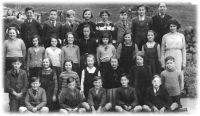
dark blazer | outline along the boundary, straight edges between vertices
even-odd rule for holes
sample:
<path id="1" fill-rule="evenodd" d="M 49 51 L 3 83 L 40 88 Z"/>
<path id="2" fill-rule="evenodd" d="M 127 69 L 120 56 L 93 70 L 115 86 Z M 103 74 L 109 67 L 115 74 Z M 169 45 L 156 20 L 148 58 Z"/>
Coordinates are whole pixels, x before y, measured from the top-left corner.
<path id="1" fill-rule="evenodd" d="M 126 87 L 121 87 L 116 90 L 116 105 L 122 106 L 124 105 L 133 106 L 133 107 L 137 105 L 138 101 L 137 103 L 137 98 L 135 89 L 129 86 L 128 87 L 124 88 Z"/>
<path id="2" fill-rule="evenodd" d="M 96 95 L 96 91 L 94 87 L 90 89 L 88 95 L 88 102 L 90 106 L 94 106 L 95 108 L 99 108 L 97 107 L 102 106 L 103 107 L 106 103 L 106 90 L 104 88 L 100 88 L 100 89 Z"/>
<path id="3" fill-rule="evenodd" d="M 156 93 L 155 94 L 154 89 L 153 87 L 149 87 L 147 90 L 147 91 L 145 99 L 145 103 L 152 108 L 154 106 L 158 108 L 159 109 L 161 109 L 163 107 L 169 108 L 171 104 L 171 100 L 169 95 L 167 91 L 164 87 L 164 86 L 161 85 L 159 88 L 158 92 Z"/>

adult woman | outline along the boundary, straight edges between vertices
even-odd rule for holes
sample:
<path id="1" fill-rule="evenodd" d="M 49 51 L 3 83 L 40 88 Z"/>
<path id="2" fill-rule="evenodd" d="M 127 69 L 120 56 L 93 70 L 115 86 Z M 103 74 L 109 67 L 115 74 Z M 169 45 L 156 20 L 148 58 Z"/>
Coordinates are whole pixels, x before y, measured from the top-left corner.
<path id="1" fill-rule="evenodd" d="M 172 18 L 169 22 L 168 27 L 169 29 L 169 33 L 165 34 L 162 39 L 161 56 L 161 62 L 163 69 L 165 66 L 164 60 L 167 56 L 171 56 L 175 58 L 175 65 L 177 69 L 178 70 L 182 71 L 185 68 L 186 64 L 186 50 L 185 39 L 184 35 L 178 32 L 178 30 L 181 26 L 178 22 L 177 20 L 173 19 Z M 181 88 L 182 90 L 184 84 L 183 84 Z M 181 77 L 184 78 L 183 76 Z M 181 79 L 183 80 L 185 79 Z"/>

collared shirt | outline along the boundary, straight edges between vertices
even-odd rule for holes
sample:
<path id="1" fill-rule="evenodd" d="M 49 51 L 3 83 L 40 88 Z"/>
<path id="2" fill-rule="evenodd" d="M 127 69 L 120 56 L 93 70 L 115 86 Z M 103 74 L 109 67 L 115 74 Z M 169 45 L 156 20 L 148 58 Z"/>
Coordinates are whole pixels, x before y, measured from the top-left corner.
<path id="1" fill-rule="evenodd" d="M 165 17 L 165 13 L 163 16 L 160 12 L 159 15 L 162 19 L 163 18 Z"/>
<path id="2" fill-rule="evenodd" d="M 139 21 L 144 21 L 145 19 L 145 14 L 144 16 L 140 16 L 139 14 L 138 18 L 139 16 Z"/>
<path id="3" fill-rule="evenodd" d="M 52 19 L 51 24 L 54 26 L 56 26 L 56 19 L 54 22 Z"/>

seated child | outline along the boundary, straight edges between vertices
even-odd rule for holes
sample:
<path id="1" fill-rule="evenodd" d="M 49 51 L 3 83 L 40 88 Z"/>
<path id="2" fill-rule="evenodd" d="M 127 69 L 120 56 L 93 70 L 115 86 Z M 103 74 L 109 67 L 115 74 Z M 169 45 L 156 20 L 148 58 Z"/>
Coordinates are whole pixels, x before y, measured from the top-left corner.
<path id="1" fill-rule="evenodd" d="M 68 87 L 67 88 L 63 88 L 61 91 L 60 95 L 59 96 L 59 103 L 61 108 L 60 111 L 61 113 L 65 113 L 80 112 L 86 112 L 86 111 L 85 107 L 89 105 L 88 104 L 84 102 L 83 101 L 83 97 L 80 92 L 80 90 L 76 88 L 76 80 L 72 77 L 68 77 L 70 78 L 67 78 L 66 82 Z"/>
<path id="2" fill-rule="evenodd" d="M 124 74 L 121 78 L 121 81 L 122 87 L 118 88 L 118 90 L 116 92 L 116 103 L 115 110 L 118 112 L 138 112 L 142 110 L 142 107 L 137 105 L 138 104 L 137 99 L 137 97 L 135 89 L 131 87 L 128 85 L 129 81 L 129 77 L 125 75 Z"/>
<path id="3" fill-rule="evenodd" d="M 143 105 L 143 110 L 149 112 L 151 111 L 156 112 L 163 112 L 167 110 L 167 108 L 168 110 L 171 104 L 171 100 L 167 91 L 164 86 L 162 86 L 161 78 L 157 75 L 155 75 L 153 80 L 152 81 L 152 85 L 154 86 L 149 87 L 147 90 L 145 101 L 146 105 Z"/>
<path id="4" fill-rule="evenodd" d="M 25 99 L 25 103 L 26 107 L 21 107 L 19 108 L 19 112 L 22 113 L 30 112 L 34 113 L 38 112 L 45 113 L 49 112 L 49 108 L 47 107 L 45 107 L 47 103 L 46 93 L 44 89 L 40 87 L 41 84 L 39 78 L 35 77 L 32 77 L 30 81 L 31 83 L 31 88 L 28 89 Z"/>
<path id="5" fill-rule="evenodd" d="M 94 78 L 93 85 L 95 86 L 89 90 L 88 97 L 88 102 L 90 106 L 90 110 L 91 108 L 92 112 L 96 112 L 100 113 L 101 112 L 105 112 L 109 110 L 112 106 L 112 104 L 110 103 L 106 103 L 106 91 L 103 87 L 102 89 L 102 81 L 101 77 L 97 76 L 95 77 Z"/>

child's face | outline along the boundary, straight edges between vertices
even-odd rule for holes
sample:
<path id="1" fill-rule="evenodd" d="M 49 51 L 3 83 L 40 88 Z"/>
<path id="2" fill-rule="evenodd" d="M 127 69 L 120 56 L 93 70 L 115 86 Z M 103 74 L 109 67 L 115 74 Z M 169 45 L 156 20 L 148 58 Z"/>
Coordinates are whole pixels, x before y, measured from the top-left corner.
<path id="1" fill-rule="evenodd" d="M 126 13 L 120 13 L 120 19 L 124 21 L 127 20 L 128 16 L 128 14 Z"/>
<path id="2" fill-rule="evenodd" d="M 176 32 L 177 30 L 177 26 L 173 24 L 170 24 L 170 31 L 172 32 Z"/>
<path id="3" fill-rule="evenodd" d="M 88 67 L 93 67 L 94 65 L 94 59 L 91 57 L 87 57 L 87 63 Z"/>
<path id="4" fill-rule="evenodd" d="M 93 82 L 95 88 L 98 89 L 101 87 L 102 87 L 102 80 L 100 79 L 98 80 Z"/>
<path id="5" fill-rule="evenodd" d="M 19 70 L 21 65 L 22 65 L 22 63 L 18 61 L 12 63 L 13 67 L 15 70 Z"/>
<path id="6" fill-rule="evenodd" d="M 32 42 L 33 42 L 33 46 L 36 46 L 34 47 L 38 46 L 38 38 L 34 38 Z"/>
<path id="7" fill-rule="evenodd" d="M 57 12 L 55 11 L 51 11 L 50 14 L 49 18 L 51 19 L 49 20 L 54 20 L 54 22 L 57 18 Z"/>
<path id="8" fill-rule="evenodd" d="M 56 47 L 57 43 L 57 39 L 53 38 L 51 40 L 51 45 L 54 47 Z"/>
<path id="9" fill-rule="evenodd" d="M 131 34 L 126 34 L 124 37 L 124 41 L 127 43 L 131 43 Z"/>
<path id="10" fill-rule="evenodd" d="M 112 57 L 111 61 L 111 65 L 113 69 L 116 69 L 118 66 L 118 60 L 117 59 L 113 59 Z"/>
<path id="11" fill-rule="evenodd" d="M 138 13 L 140 16 L 144 16 L 146 11 L 145 12 L 145 7 L 139 7 L 138 12 Z"/>
<path id="12" fill-rule="evenodd" d="M 167 9 L 166 4 L 164 3 L 160 3 L 159 8 L 158 9 L 160 13 L 165 13 Z"/>
<path id="13" fill-rule="evenodd" d="M 65 65 L 65 70 L 67 71 L 71 71 L 72 70 L 72 66 L 71 62 L 66 62 Z"/>
<path id="14" fill-rule="evenodd" d="M 9 30 L 9 33 L 8 34 L 10 39 L 16 39 L 17 35 L 16 31 L 13 29 Z"/>
<path id="15" fill-rule="evenodd" d="M 142 57 L 141 56 L 137 56 L 136 59 L 137 66 L 138 65 L 143 65 L 143 61 L 144 62 Z"/>
<path id="16" fill-rule="evenodd" d="M 43 63 L 43 67 L 45 68 L 49 68 L 50 64 L 50 61 L 48 59 L 44 59 L 42 63 Z"/>
<path id="17" fill-rule="evenodd" d="M 157 78 L 154 78 L 152 82 L 154 88 L 159 88 L 159 87 L 161 84 L 161 79 Z"/>
<path id="18" fill-rule="evenodd" d="M 103 13 L 101 16 L 101 17 L 104 22 L 108 20 L 108 16 L 109 17 L 107 13 Z"/>
<path id="19" fill-rule="evenodd" d="M 32 10 L 28 10 L 25 14 L 26 14 L 27 19 L 32 19 L 33 18 L 33 14 L 34 14 Z"/>
<path id="20" fill-rule="evenodd" d="M 166 68 L 170 70 L 174 68 L 175 67 L 175 63 L 174 60 L 168 60 L 166 63 Z"/>
<path id="21" fill-rule="evenodd" d="M 106 44 L 104 45 L 108 44 L 109 40 L 109 38 L 102 38 L 103 44 Z"/>
<path id="22" fill-rule="evenodd" d="M 68 88 L 73 89 L 75 89 L 76 85 L 76 82 L 74 81 L 70 83 L 68 83 Z"/>
<path id="23" fill-rule="evenodd" d="M 147 38 L 149 42 L 153 42 L 154 40 L 154 33 L 152 32 L 148 32 L 147 37 Z"/>
<path id="24" fill-rule="evenodd" d="M 127 86 L 129 82 L 129 80 L 125 77 L 127 76 L 123 76 L 122 78 L 121 76 L 121 82 L 122 86 Z"/>
<path id="25" fill-rule="evenodd" d="M 90 33 L 90 28 L 83 28 L 83 33 L 85 37 L 89 37 Z"/>
<path id="26" fill-rule="evenodd" d="M 73 23 L 75 19 L 76 18 L 72 15 L 70 15 L 70 16 L 65 18 L 71 23 Z"/>
<path id="27" fill-rule="evenodd" d="M 41 82 L 40 84 L 39 80 L 36 81 L 31 83 L 31 85 L 32 89 L 37 90 L 38 90 L 39 86 L 40 88 Z"/>
<path id="28" fill-rule="evenodd" d="M 73 44 L 74 40 L 74 36 L 71 34 L 69 34 L 67 39 L 68 43 L 69 44 Z"/>
<path id="29" fill-rule="evenodd" d="M 84 14 L 84 18 L 87 20 L 91 19 L 91 11 L 86 11 Z"/>

